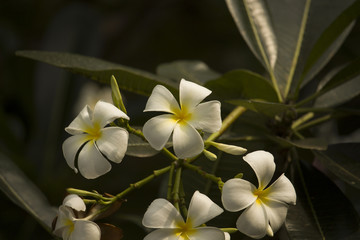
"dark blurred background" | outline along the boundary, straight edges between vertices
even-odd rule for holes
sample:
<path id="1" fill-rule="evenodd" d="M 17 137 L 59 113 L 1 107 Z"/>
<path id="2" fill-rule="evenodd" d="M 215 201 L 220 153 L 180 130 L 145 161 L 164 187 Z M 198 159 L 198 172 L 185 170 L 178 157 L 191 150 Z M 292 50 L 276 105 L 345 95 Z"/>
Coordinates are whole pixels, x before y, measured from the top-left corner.
<path id="1" fill-rule="evenodd" d="M 16 50 L 40 50 L 70 52 L 99 58 L 109 61 L 149 71 L 154 73 L 158 64 L 183 59 L 204 61 L 211 68 L 221 73 L 242 67 L 262 74 L 263 70 L 242 39 L 228 11 L 224 1 L 214 0 L 119 0 L 66 1 L 62 0 L 1 0 L 0 8 L 0 151 L 8 155 L 44 193 L 52 205 L 56 206 L 60 205 L 68 187 L 80 188 L 115 194 L 121 191 L 131 183 L 149 175 L 152 169 L 160 168 L 168 164 L 162 157 L 136 159 L 126 156 L 121 164 L 114 164 L 111 172 L 95 180 L 86 180 L 79 174 L 75 174 L 67 165 L 62 155 L 61 146 L 67 135 L 64 129 L 78 113 L 77 102 L 84 98 L 82 89 L 92 81 L 51 66 L 14 56 Z M 51 239 L 50 235 L 38 225 L 32 217 L 15 205 L 1 191 L 0 239 Z M 141 239 L 145 234 L 140 226 L 141 216 L 152 200 L 159 195 L 160 178 L 141 190 L 131 194 L 113 219 L 125 232 L 125 239 Z M 359 55 L 359 25 L 357 24 L 334 61 L 345 61 Z M 146 98 L 125 92 L 129 115 L 135 123 L 141 124 L 145 120 L 139 116 L 145 105 Z M 96 93 L 102 92 L 104 86 L 98 85 L 94 87 Z"/>

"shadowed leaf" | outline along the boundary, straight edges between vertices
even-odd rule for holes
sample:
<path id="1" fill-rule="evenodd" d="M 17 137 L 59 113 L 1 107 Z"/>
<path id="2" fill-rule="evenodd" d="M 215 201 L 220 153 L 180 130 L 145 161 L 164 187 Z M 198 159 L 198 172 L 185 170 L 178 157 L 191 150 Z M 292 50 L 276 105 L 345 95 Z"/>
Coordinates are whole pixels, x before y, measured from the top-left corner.
<path id="1" fill-rule="evenodd" d="M 15 55 L 39 61 L 58 67 L 68 70 L 75 73 L 80 74 L 97 81 L 110 84 L 111 75 L 114 75 L 120 88 L 128 91 L 147 96 L 149 96 L 156 85 L 161 84 L 165 86 L 174 93 L 178 93 L 174 83 L 165 77 L 160 77 L 156 75 L 140 70 L 105 61 L 91 57 L 84 56 L 76 54 L 56 52 L 34 51 L 17 51 Z"/>
<path id="2" fill-rule="evenodd" d="M 33 216 L 42 226 L 50 232 L 53 219 L 57 216 L 57 209 L 51 206 L 46 198 L 43 194 L 24 174 L 11 160 L 4 155 L 0 153 L 0 189 L 7 195 L 10 200 Z"/>

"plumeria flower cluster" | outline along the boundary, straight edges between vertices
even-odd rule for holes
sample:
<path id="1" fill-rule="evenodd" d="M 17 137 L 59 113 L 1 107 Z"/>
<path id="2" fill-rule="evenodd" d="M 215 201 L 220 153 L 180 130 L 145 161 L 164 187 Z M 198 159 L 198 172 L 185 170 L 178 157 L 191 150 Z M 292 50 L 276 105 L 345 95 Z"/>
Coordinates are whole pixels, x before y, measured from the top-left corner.
<path id="1" fill-rule="evenodd" d="M 179 95 L 180 105 L 170 91 L 163 86 L 157 84 L 148 100 L 144 112 L 152 111 L 165 113 L 147 120 L 143 128 L 143 132 L 132 129 L 114 77 L 112 77 L 112 87 L 116 86 L 113 97 L 116 106 L 102 101 L 97 102 L 93 110 L 86 106 L 65 130 L 72 135 L 63 144 L 63 152 L 67 163 L 75 172 L 79 171 L 86 178 L 91 179 L 96 178 L 110 171 L 111 165 L 108 160 L 119 164 L 126 153 L 129 135 L 128 131 L 146 140 L 154 149 L 159 150 L 163 149 L 171 137 L 173 149 L 175 153 L 171 158 L 175 164 L 156 172 L 152 176 L 145 178 L 114 197 L 98 197 L 97 203 L 112 204 L 118 200 L 137 186 L 145 184 L 156 176 L 158 172 L 164 173 L 168 171 L 173 171 L 169 176 L 170 189 L 172 180 L 170 176 L 175 176 L 178 188 L 171 188 L 178 192 L 181 180 L 181 168 L 186 167 L 198 171 L 202 175 L 216 182 L 222 191 L 221 201 L 227 211 L 234 212 L 243 211 L 236 223 L 237 230 L 253 238 L 261 238 L 267 235 L 272 236 L 281 227 L 285 220 L 289 205 L 296 204 L 296 195 L 293 185 L 283 173 L 277 180 L 270 184 L 275 171 L 274 157 L 271 153 L 263 151 L 257 151 L 250 153 L 243 157 L 256 174 L 258 182 L 257 186 L 241 178 L 234 178 L 223 183 L 219 177 L 203 172 L 196 166 L 190 164 L 201 153 L 211 160 L 216 160 L 216 155 L 206 150 L 209 147 L 214 147 L 224 152 L 235 155 L 243 155 L 247 150 L 242 147 L 215 142 L 213 138 L 203 139 L 203 132 L 214 133 L 223 131 L 219 101 L 201 102 L 212 92 L 208 89 L 184 79 L 180 80 Z M 208 197 L 197 190 L 192 197 L 185 221 L 179 211 L 178 200 L 168 195 L 168 199 L 173 200 L 174 205 L 167 199 L 156 199 L 151 203 L 144 216 L 142 222 L 145 227 L 156 229 L 146 236 L 144 240 L 230 240 L 230 235 L 218 228 L 205 226 L 206 222 L 221 214 L 223 210 Z M 100 228 L 88 219 L 79 217 L 78 213 L 86 209 L 84 202 L 79 196 L 72 194 L 65 198 L 63 204 L 59 209 L 59 214 L 54 233 L 66 239 L 100 239 Z M 89 196 L 98 196 L 93 191 Z M 121 119 L 115 124 L 115 119 Z"/>
<path id="2" fill-rule="evenodd" d="M 86 209 L 86 206 L 83 200 L 79 196 L 74 194 L 70 194 L 63 200 L 63 204 L 59 207 L 59 211 L 54 231 L 53 231 L 56 236 L 62 237 L 63 240 L 100 240 L 101 236 L 101 232 L 99 226 L 95 223 L 85 218 L 79 218 L 78 214 L 79 215 L 83 215 Z"/>

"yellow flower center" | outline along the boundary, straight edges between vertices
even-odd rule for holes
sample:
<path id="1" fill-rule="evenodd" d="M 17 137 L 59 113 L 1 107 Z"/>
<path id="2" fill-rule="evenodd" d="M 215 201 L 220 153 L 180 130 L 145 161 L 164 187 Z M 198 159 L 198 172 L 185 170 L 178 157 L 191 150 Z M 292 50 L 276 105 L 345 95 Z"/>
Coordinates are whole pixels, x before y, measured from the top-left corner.
<path id="1" fill-rule="evenodd" d="M 189 235 L 190 235 L 196 232 L 196 229 L 193 228 L 190 218 L 189 220 L 188 218 L 187 222 L 184 223 L 184 222 L 177 223 L 177 227 L 178 227 L 175 231 L 176 236 L 179 236 L 179 239 L 177 240 L 190 240 Z"/>
<path id="2" fill-rule="evenodd" d="M 99 124 L 100 123 L 94 123 L 92 127 L 89 127 L 85 129 L 85 132 L 88 133 L 89 137 L 89 140 L 96 140 L 100 138 L 102 133 L 101 132 L 101 128 Z"/>
<path id="3" fill-rule="evenodd" d="M 71 234 L 74 230 L 74 222 L 69 219 L 66 219 L 65 225 L 69 228 L 69 234 Z"/>
<path id="4" fill-rule="evenodd" d="M 179 122 L 177 123 L 181 123 L 180 124 L 185 122 L 191 119 L 192 115 L 193 114 L 189 112 L 187 108 L 188 107 L 182 106 L 183 107 L 179 110 L 177 109 L 173 109 L 174 115 L 173 119 Z"/>
<path id="5" fill-rule="evenodd" d="M 260 204 L 261 203 L 266 203 L 267 199 L 267 191 L 262 189 L 257 189 L 252 193 L 257 197 L 256 202 Z"/>

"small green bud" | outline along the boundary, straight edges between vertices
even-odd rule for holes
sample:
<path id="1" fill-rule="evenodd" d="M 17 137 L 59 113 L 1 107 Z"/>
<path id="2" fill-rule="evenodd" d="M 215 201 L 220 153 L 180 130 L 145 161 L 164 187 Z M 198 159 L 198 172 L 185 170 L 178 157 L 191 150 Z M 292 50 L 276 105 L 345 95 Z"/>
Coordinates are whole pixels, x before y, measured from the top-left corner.
<path id="1" fill-rule="evenodd" d="M 241 178 L 239 179 L 243 178 L 243 173 L 238 173 L 238 174 L 233 177 L 236 178 Z"/>
<path id="2" fill-rule="evenodd" d="M 121 110 L 126 114 L 127 114 L 126 108 L 125 108 L 120 91 L 118 86 L 117 81 L 113 75 L 111 76 L 111 80 L 112 98 L 113 102 L 115 106 Z"/>

